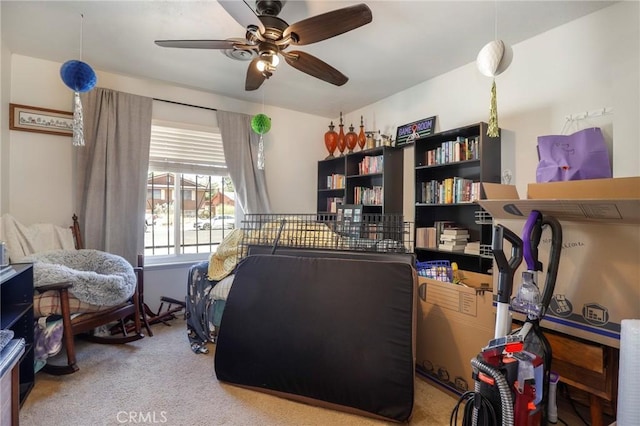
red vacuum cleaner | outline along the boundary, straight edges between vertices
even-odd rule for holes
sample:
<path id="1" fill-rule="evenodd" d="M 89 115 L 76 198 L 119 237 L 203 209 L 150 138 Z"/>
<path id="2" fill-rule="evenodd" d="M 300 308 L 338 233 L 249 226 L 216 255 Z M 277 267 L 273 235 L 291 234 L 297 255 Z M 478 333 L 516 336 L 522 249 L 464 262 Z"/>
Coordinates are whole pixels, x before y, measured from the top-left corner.
<path id="1" fill-rule="evenodd" d="M 540 327 L 540 322 L 545 314 L 553 295 L 562 245 L 562 228 L 554 217 L 544 216 L 538 211 L 532 211 L 525 224 L 522 239 L 502 225 L 495 225 L 493 229 L 492 251 L 498 268 L 497 313 L 494 339 L 471 361 L 476 388 L 462 395 L 451 416 L 451 425 L 457 424 L 458 408 L 465 401 L 462 425 L 544 426 L 555 421 L 555 393 L 550 384 L 554 387 L 557 382 L 557 375 L 551 381 L 551 348 Z M 543 230 L 548 227 L 551 232 L 551 245 L 545 281 L 540 287 L 537 274 L 543 270 L 543 265 L 538 259 L 538 248 Z M 515 272 L 524 258 L 527 268 L 522 274 L 522 282 L 515 297 L 511 297 Z M 526 318 L 521 328 L 512 331 L 512 311 L 522 313 Z M 503 250 L 504 239 L 511 244 L 511 254 L 508 260 Z"/>

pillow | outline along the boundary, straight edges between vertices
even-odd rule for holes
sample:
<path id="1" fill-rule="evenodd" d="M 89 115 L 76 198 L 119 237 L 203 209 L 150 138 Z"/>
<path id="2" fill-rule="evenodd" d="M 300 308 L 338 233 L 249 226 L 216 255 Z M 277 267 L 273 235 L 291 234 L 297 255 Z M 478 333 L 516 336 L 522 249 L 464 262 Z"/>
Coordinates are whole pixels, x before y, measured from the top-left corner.
<path id="1" fill-rule="evenodd" d="M 217 283 L 213 288 L 210 294 L 214 300 L 227 300 L 227 298 L 231 289 L 235 275 L 235 273 L 226 277 Z"/>
<path id="2" fill-rule="evenodd" d="M 59 294 L 56 290 L 50 290 L 42 293 L 35 292 L 34 297 L 34 317 L 37 318 L 50 316 L 55 314 L 60 315 L 62 314 Z M 81 301 L 69 293 L 69 302 L 71 314 L 95 312 L 106 308 L 105 306 L 89 304 Z"/>

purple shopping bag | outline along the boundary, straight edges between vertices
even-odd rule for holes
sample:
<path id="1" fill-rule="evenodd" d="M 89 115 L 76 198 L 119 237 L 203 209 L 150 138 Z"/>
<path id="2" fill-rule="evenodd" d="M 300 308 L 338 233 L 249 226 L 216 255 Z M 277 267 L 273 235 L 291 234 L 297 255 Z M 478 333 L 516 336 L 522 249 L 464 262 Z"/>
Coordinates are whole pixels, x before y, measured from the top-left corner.
<path id="1" fill-rule="evenodd" d="M 536 172 L 536 183 L 546 182 L 576 180 L 606 178 L 612 178 L 612 171 L 606 144 L 600 128 L 595 127 L 581 130 L 569 135 L 550 135 L 538 137 L 538 152 L 539 162 Z"/>

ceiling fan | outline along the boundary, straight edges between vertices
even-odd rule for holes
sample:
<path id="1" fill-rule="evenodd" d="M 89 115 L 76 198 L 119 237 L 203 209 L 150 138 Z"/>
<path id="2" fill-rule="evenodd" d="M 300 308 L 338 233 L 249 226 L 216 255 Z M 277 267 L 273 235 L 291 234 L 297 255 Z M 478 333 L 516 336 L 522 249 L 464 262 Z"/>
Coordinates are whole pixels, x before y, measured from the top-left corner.
<path id="1" fill-rule="evenodd" d="M 245 85 L 245 91 L 257 90 L 267 78 L 271 77 L 280 61 L 279 55 L 291 66 L 309 75 L 338 86 L 345 84 L 349 79 L 338 70 L 314 56 L 301 51 L 284 51 L 291 45 L 297 46 L 315 43 L 348 32 L 373 21 L 371 11 L 367 5 L 360 4 L 339 9 L 304 19 L 290 25 L 277 16 L 280 12 L 285 1 L 275 0 L 257 0 L 255 12 L 246 1 L 219 0 L 220 4 L 235 20 L 246 28 L 245 39 L 233 38 L 222 40 L 155 40 L 156 44 L 163 47 L 180 48 L 234 50 L 243 51 L 255 56 L 248 68 Z"/>

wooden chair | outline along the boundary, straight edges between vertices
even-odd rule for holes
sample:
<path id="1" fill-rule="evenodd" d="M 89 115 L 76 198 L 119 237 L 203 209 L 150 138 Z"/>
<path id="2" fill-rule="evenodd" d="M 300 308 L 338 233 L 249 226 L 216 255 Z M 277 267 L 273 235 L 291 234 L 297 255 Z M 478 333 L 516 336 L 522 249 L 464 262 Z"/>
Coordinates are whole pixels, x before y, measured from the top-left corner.
<path id="1" fill-rule="evenodd" d="M 112 344 L 123 344 L 144 338 L 142 327 L 143 320 L 148 331 L 148 325 L 142 309 L 143 303 L 142 295 L 143 273 L 143 258 L 141 254 L 138 258 L 138 266 L 134 267 L 137 280 L 137 286 L 132 297 L 126 302 L 117 306 L 109 307 L 104 310 L 72 316 L 69 299 L 69 289 L 73 286 L 73 282 L 63 282 L 38 287 L 35 291 L 44 292 L 53 289 L 59 293 L 62 320 L 63 324 L 63 346 L 66 352 L 67 365 L 53 365 L 49 362 L 43 367 L 43 371 L 55 375 L 71 374 L 78 370 L 74 340 L 76 335 L 93 342 Z M 118 328 L 120 335 L 100 336 L 93 334 L 95 328 L 114 323 L 119 323 Z M 74 237 L 76 249 L 84 248 L 77 217 L 74 213 L 71 227 Z"/>

